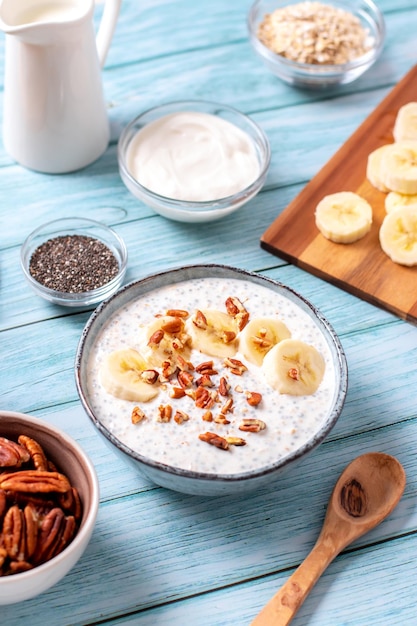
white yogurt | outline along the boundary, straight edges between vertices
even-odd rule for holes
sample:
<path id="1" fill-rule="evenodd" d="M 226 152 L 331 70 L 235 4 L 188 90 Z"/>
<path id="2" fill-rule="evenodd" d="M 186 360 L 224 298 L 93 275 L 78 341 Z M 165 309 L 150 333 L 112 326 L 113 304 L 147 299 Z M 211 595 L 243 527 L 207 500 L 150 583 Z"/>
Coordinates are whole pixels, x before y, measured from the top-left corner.
<path id="1" fill-rule="evenodd" d="M 217 116 L 205 113 L 189 111 L 169 114 L 148 124 L 138 132 L 129 144 L 126 157 L 128 170 L 140 184 L 155 193 L 173 199 L 187 201 L 210 201 L 224 198 L 241 191 L 253 183 L 259 177 L 260 167 L 255 148 L 249 135 L 233 124 Z"/>
<path id="2" fill-rule="evenodd" d="M 321 426 L 328 416 L 334 398 L 335 373 L 329 347 L 324 336 L 312 318 L 295 303 L 263 286 L 235 279 L 203 278 L 190 280 L 155 290 L 130 303 L 114 314 L 99 334 L 88 363 L 88 391 L 91 408 L 103 425 L 125 445 L 150 459 L 180 468 L 210 473 L 235 474 L 266 466 L 283 458 L 304 444 Z M 173 308 L 187 310 L 191 313 L 197 308 L 213 308 L 225 310 L 225 300 L 230 296 L 236 296 L 244 303 L 252 317 L 265 316 L 278 316 L 288 327 L 294 338 L 313 345 L 324 356 L 326 367 L 323 380 L 316 394 L 299 397 L 280 394 L 267 385 L 260 368 L 249 364 L 239 353 L 235 356 L 247 365 L 248 369 L 241 377 L 229 373 L 222 365 L 223 359 L 213 359 L 220 375 L 212 380 L 217 384 L 221 375 L 228 375 L 235 410 L 227 415 L 231 424 L 225 425 L 202 421 L 203 410 L 195 407 L 192 399 L 188 397 L 175 400 L 162 392 L 153 400 L 141 406 L 148 418 L 135 425 L 131 423 L 131 414 L 135 403 L 118 399 L 106 393 L 100 382 L 99 370 L 104 356 L 115 350 L 131 347 L 141 350 L 138 344 L 139 329 L 150 322 L 157 314 Z M 247 443 L 243 447 L 230 446 L 229 450 L 221 450 L 200 440 L 198 435 L 207 431 L 215 432 L 223 437 L 232 436 L 243 437 Z M 162 423 L 157 421 L 159 404 L 171 404 L 172 408 L 184 411 L 190 416 L 189 420 L 180 425 L 175 422 Z M 249 417 L 264 420 L 266 429 L 258 433 L 244 433 L 237 429 L 242 419 Z M 256 407 L 249 406 L 243 393 L 235 391 L 237 385 L 244 390 L 261 392 L 263 397 L 261 404 Z M 191 360 L 195 366 L 212 358 L 193 350 Z M 226 400 L 222 398 L 212 410 L 215 417 Z"/>

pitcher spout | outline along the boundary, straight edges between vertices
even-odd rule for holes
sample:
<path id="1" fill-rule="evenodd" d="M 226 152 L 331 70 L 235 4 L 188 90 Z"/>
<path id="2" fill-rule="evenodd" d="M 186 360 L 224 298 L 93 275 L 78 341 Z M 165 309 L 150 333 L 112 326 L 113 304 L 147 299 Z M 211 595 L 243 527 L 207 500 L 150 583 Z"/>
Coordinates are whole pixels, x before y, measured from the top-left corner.
<path id="1" fill-rule="evenodd" d="M 12 35 L 20 35 L 48 27 L 53 27 L 56 29 L 66 24 L 73 24 L 82 21 L 91 16 L 94 9 L 94 4 L 92 0 L 2 0 L 0 7 L 0 28 L 5 34 Z"/>

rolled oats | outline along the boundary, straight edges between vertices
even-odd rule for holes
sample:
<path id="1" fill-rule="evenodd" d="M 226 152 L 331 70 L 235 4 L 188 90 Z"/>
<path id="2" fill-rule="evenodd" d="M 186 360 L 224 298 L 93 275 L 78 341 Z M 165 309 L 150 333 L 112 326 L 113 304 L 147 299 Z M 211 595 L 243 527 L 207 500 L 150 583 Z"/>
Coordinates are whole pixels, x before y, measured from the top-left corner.
<path id="1" fill-rule="evenodd" d="M 351 13 L 328 4 L 311 1 L 306 1 L 278 9 L 265 16 L 258 29 L 259 40 L 272 51 L 288 59 L 298 62 L 310 64 L 337 65 L 346 63 L 361 56 L 371 49 L 373 43 L 369 35 L 369 31 L 363 27 L 359 19 Z"/>

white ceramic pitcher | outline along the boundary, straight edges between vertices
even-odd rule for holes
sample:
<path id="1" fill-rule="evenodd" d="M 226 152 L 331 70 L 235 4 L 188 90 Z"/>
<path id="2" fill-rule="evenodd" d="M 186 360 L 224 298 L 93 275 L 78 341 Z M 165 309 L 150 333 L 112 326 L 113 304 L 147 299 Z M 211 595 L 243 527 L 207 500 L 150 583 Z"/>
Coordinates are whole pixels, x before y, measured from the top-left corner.
<path id="1" fill-rule="evenodd" d="M 96 37 L 93 20 L 94 0 L 2 0 L 0 7 L 0 28 L 6 35 L 4 82 L 4 105 L 3 138 L 5 148 L 14 159 L 25 167 L 46 173 L 62 173 L 77 170 L 95 161 L 106 150 L 110 134 L 109 123 L 101 80 L 101 68 L 104 63 L 118 17 L 121 0 L 106 0 Z"/>

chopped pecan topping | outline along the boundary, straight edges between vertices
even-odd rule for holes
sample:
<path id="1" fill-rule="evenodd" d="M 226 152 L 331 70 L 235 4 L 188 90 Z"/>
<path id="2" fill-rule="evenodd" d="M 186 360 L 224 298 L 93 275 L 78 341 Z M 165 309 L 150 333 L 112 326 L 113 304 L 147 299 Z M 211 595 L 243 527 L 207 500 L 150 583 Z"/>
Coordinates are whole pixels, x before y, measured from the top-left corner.
<path id="1" fill-rule="evenodd" d="M 202 374 L 206 374 L 210 376 L 219 374 L 218 373 L 218 371 L 214 369 L 213 364 L 214 366 L 213 361 L 208 361 L 198 364 L 195 369 L 198 373 Z"/>
<path id="2" fill-rule="evenodd" d="M 225 358 L 223 364 L 224 362 L 225 367 L 229 368 L 232 374 L 241 375 L 247 370 L 247 368 L 240 360 L 228 357 L 226 358 Z"/>
<path id="3" fill-rule="evenodd" d="M 178 317 L 173 317 L 173 318 L 162 325 L 161 326 L 161 330 L 169 334 L 174 334 L 179 333 L 183 330 L 184 326 L 184 323 L 182 319 Z"/>
<path id="4" fill-rule="evenodd" d="M 133 424 L 137 424 L 143 421 L 146 417 L 145 413 L 139 406 L 135 406 L 132 410 L 131 417 L 131 421 Z"/>
<path id="5" fill-rule="evenodd" d="M 230 385 L 226 378 L 221 376 L 219 384 L 219 394 L 224 397 L 226 397 L 229 395 Z"/>
<path id="6" fill-rule="evenodd" d="M 246 326 L 249 320 L 249 313 L 242 303 L 239 298 L 235 297 L 229 297 L 225 302 L 227 313 L 233 317 L 236 323 L 240 332 Z"/>
<path id="7" fill-rule="evenodd" d="M 209 387 L 213 387 L 214 383 L 211 378 L 208 374 L 204 374 L 196 380 L 196 385 L 198 386 Z"/>
<path id="8" fill-rule="evenodd" d="M 232 436 L 227 436 L 226 439 L 229 445 L 239 446 L 243 446 L 247 444 L 246 440 L 240 437 Z"/>
<path id="9" fill-rule="evenodd" d="M 163 381 L 168 381 L 174 375 L 177 370 L 177 365 L 168 360 L 167 360 L 162 363 L 162 368 L 161 377 Z"/>
<path id="10" fill-rule="evenodd" d="M 247 393 L 246 391 L 246 397 L 247 401 L 250 406 L 258 406 L 262 400 L 262 396 L 260 393 L 256 392 L 252 392 L 248 391 Z"/>
<path id="11" fill-rule="evenodd" d="M 205 411 L 202 417 L 203 422 L 204 421 L 211 422 L 213 421 L 213 415 L 211 410 L 206 410 L 208 411 Z"/>
<path id="12" fill-rule="evenodd" d="M 167 404 L 165 405 L 160 405 L 158 408 L 158 421 L 164 423 L 166 423 L 170 421 L 172 416 L 172 409 L 171 405 Z"/>
<path id="13" fill-rule="evenodd" d="M 266 428 L 265 422 L 259 419 L 250 418 L 246 418 L 242 420 L 239 426 L 239 430 L 246 432 L 258 433 Z"/>
<path id="14" fill-rule="evenodd" d="M 180 369 L 184 371 L 192 372 L 195 369 L 193 364 L 185 359 L 180 355 L 178 355 L 177 358 L 177 363 Z"/>
<path id="15" fill-rule="evenodd" d="M 228 413 L 233 413 L 233 398 L 228 398 L 228 399 L 221 409 L 221 413 L 225 415 Z"/>
<path id="16" fill-rule="evenodd" d="M 189 420 L 189 415 L 183 411 L 177 410 L 175 413 L 174 417 L 174 421 L 178 424 L 181 424 Z"/>
<path id="17" fill-rule="evenodd" d="M 151 369 L 146 369 L 148 370 L 143 370 L 140 375 L 141 379 L 145 382 L 152 385 L 156 383 L 157 382 L 159 377 L 159 373 L 157 370 Z"/>
<path id="18" fill-rule="evenodd" d="M 220 436 L 215 433 L 210 432 L 206 432 L 199 435 L 199 439 L 216 447 L 220 449 L 227 450 L 229 449 L 229 445 L 226 439 Z"/>
<path id="19" fill-rule="evenodd" d="M 214 404 L 216 396 L 212 393 L 205 387 L 198 387 L 195 393 L 195 403 L 198 408 L 210 409 Z"/>
<path id="20" fill-rule="evenodd" d="M 183 397 L 187 394 L 186 393 L 184 388 L 180 387 L 172 386 L 169 391 L 169 396 L 174 399 L 178 399 Z"/>
<path id="21" fill-rule="evenodd" d="M 205 316 L 202 312 L 201 310 L 196 310 L 194 317 L 192 321 L 195 326 L 203 330 L 206 330 L 208 326 L 206 317 Z"/>
<path id="22" fill-rule="evenodd" d="M 164 336 L 164 331 L 161 329 L 157 329 L 151 336 L 148 341 L 148 346 L 152 348 L 154 348 L 158 347 Z"/>
<path id="23" fill-rule="evenodd" d="M 179 309 L 169 309 L 166 311 L 166 315 L 171 317 L 175 317 L 185 319 L 189 317 L 189 312 L 185 310 Z"/>
<path id="24" fill-rule="evenodd" d="M 222 425 L 226 425 L 230 424 L 230 420 L 227 419 L 226 415 L 225 415 L 222 413 L 219 414 L 219 415 L 214 418 L 214 422 Z"/>
<path id="25" fill-rule="evenodd" d="M 192 386 L 194 378 L 192 374 L 191 373 L 186 371 L 180 370 L 177 375 L 177 379 L 180 386 L 184 389 L 189 388 Z"/>

